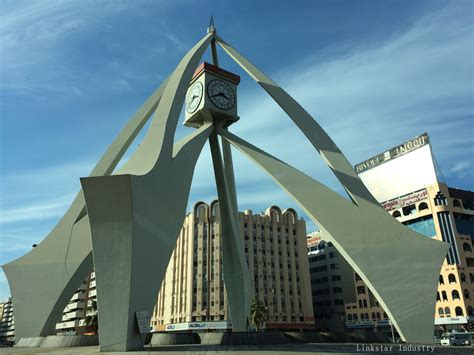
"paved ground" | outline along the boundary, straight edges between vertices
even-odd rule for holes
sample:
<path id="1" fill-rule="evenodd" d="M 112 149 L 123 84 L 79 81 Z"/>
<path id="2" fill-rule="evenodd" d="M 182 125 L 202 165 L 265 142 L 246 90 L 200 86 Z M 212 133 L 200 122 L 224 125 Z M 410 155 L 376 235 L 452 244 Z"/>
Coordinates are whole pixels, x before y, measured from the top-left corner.
<path id="1" fill-rule="evenodd" d="M 289 343 L 285 344 L 260 346 L 230 346 L 188 345 L 162 346 L 158 348 L 147 348 L 138 352 L 141 354 L 152 354 L 169 355 L 192 354 L 209 355 L 225 353 L 231 355 L 251 355 L 256 353 L 264 355 L 286 355 L 319 354 L 388 354 L 392 355 L 425 354 L 451 354 L 470 355 L 474 354 L 474 347 L 441 347 L 421 346 L 405 344 L 322 344 L 309 344 Z M 91 347 L 63 348 L 0 348 L 0 354 L 94 354 L 99 353 L 99 346 Z M 128 354 L 115 352 L 110 354 Z"/>

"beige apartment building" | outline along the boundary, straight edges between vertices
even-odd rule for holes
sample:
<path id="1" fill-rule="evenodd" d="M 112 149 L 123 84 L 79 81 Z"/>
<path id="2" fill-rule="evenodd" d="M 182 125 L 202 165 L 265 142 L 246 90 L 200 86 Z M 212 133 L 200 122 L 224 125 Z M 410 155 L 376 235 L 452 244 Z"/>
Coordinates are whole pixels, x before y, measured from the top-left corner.
<path id="1" fill-rule="evenodd" d="M 439 334 L 448 330 L 467 330 L 468 322 L 474 320 L 474 255 L 473 250 L 474 228 L 474 192 L 450 188 L 442 183 L 435 183 L 413 193 L 381 203 L 383 207 L 403 224 L 426 236 L 450 243 L 451 247 L 440 271 L 439 281 L 437 294 L 432 296 L 437 298 L 436 307 L 434 311 L 435 323 L 435 333 Z M 356 303 L 346 303 L 347 328 L 372 328 L 378 331 L 390 331 L 389 322 L 386 314 L 360 278 L 355 273 L 354 277 L 357 299 Z"/>
<path id="2" fill-rule="evenodd" d="M 15 327 L 14 322 L 13 307 L 12 302 L 10 297 L 6 302 L 0 304 L 0 344 L 3 344 L 15 341 Z"/>
<path id="3" fill-rule="evenodd" d="M 355 296 L 353 276 L 353 269 L 342 256 L 331 242 L 327 242 L 321 238 L 322 232 L 314 232 L 307 237 L 309 263 L 313 303 L 313 307 L 315 322 L 315 330 L 323 332 L 344 333 L 346 321 L 345 312 L 345 304 L 355 302 L 356 298 Z"/>
<path id="4" fill-rule="evenodd" d="M 64 310 L 61 321 L 56 324 L 57 335 L 81 335 L 87 332 L 87 328 L 85 320 L 87 313 L 87 309 L 96 298 L 97 296 L 95 276 L 95 272 L 92 272 L 83 282 L 73 295 Z"/>
<path id="5" fill-rule="evenodd" d="M 198 202 L 186 217 L 168 266 L 151 320 L 154 331 L 170 331 L 208 329 L 230 329 L 231 325 L 222 268 L 222 237 L 220 233 L 220 217 L 218 201 L 214 201 L 209 205 L 203 202 Z M 314 325 L 306 241 L 306 227 L 303 219 L 298 219 L 297 213 L 292 209 L 281 211 L 279 207 L 271 206 L 264 214 L 254 214 L 249 210 L 239 213 L 241 237 L 241 246 L 245 252 L 255 296 L 263 302 L 268 309 L 269 315 L 265 325 L 266 329 L 286 329 L 290 330 L 311 329 Z"/>

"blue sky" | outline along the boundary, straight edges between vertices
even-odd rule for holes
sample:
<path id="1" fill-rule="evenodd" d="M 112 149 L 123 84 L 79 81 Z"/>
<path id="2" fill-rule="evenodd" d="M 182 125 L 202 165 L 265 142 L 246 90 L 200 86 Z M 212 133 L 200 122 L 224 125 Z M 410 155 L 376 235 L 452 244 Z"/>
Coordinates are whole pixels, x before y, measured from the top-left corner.
<path id="1" fill-rule="evenodd" d="M 45 236 L 63 214 L 80 186 L 79 177 L 88 175 L 95 163 L 132 114 L 171 71 L 189 48 L 205 34 L 211 12 L 215 18 L 218 33 L 282 86 L 318 120 L 354 164 L 423 132 L 429 132 L 437 161 L 449 186 L 473 190 L 474 96 L 473 63 L 474 31 L 472 21 L 474 10 L 471 1 L 336 1 L 279 1 L 105 1 L 44 1 L 0 0 L 0 265 L 23 255 Z M 313 176 L 340 192 L 339 185 L 304 137 L 277 106 L 221 51 L 221 66 L 242 76 L 239 92 L 239 122 L 232 127 L 233 132 Z M 235 151 L 234 156 L 240 208 L 261 212 L 272 203 L 291 208 L 295 204 L 263 173 Z M 206 146 L 197 165 L 189 206 L 198 200 L 211 201 L 216 195 L 209 150 Z M 0 301 L 10 294 L 4 274 L 0 270 Z M 176 140 L 188 133 L 188 129 L 179 127 Z"/>

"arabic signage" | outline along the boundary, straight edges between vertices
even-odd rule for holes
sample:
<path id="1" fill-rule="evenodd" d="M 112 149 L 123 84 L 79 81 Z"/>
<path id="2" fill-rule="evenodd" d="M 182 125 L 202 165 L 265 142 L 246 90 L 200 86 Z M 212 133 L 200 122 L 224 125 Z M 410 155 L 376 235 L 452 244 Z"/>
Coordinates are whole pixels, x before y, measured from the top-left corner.
<path id="1" fill-rule="evenodd" d="M 354 167 L 357 173 L 359 174 L 365 171 L 373 168 L 386 162 L 404 155 L 417 149 L 429 144 L 429 138 L 426 132 L 422 135 L 405 142 L 402 144 L 387 151 L 358 164 Z"/>
<path id="2" fill-rule="evenodd" d="M 224 321 L 222 322 L 189 322 L 185 323 L 167 324 L 165 330 L 168 331 L 173 331 L 192 330 L 215 329 L 229 329 L 232 327 L 232 323 L 228 321 Z"/>
<path id="3" fill-rule="evenodd" d="M 387 201 L 382 203 L 382 207 L 388 212 L 397 209 L 413 204 L 422 200 L 426 199 L 428 195 L 426 189 L 422 189 L 401 197 Z"/>

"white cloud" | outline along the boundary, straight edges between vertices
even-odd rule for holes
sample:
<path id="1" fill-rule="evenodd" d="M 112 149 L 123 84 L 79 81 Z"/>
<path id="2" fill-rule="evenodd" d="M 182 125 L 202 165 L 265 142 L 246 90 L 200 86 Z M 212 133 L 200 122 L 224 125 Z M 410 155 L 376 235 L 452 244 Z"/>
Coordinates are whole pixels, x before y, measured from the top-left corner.
<path id="1" fill-rule="evenodd" d="M 62 196 L 55 199 L 45 201 L 41 203 L 28 205 L 17 208 L 8 209 L 4 210 L 0 210 L 0 225 L 5 224 L 32 221 L 38 221 L 45 220 L 62 216 L 72 201 L 74 195 L 65 195 L 67 196 Z"/>
<path id="2" fill-rule="evenodd" d="M 450 169 L 449 172 L 450 175 L 455 175 L 461 178 L 468 176 L 472 177 L 474 174 L 473 175 L 473 170 L 472 159 L 471 161 L 467 160 L 463 160 L 461 161 L 455 162 Z"/>
<path id="3" fill-rule="evenodd" d="M 447 8 L 418 20 L 408 31 L 394 36 L 387 41 L 369 45 L 361 44 L 343 56 L 319 62 L 317 55 L 294 65 L 288 70 L 274 75 L 282 78 L 282 86 L 305 107 L 332 137 L 353 164 L 426 131 L 430 134 L 441 165 L 446 167 L 449 160 L 461 158 L 473 144 L 473 69 L 472 24 L 468 18 L 460 16 L 458 8 Z M 330 181 L 328 170 L 316 161 L 319 157 L 303 136 L 284 114 L 275 110 L 276 105 L 266 99 L 260 103 L 244 95 L 241 100 L 241 105 L 246 105 L 239 122 L 232 128 L 243 137 L 284 160 L 337 188 L 334 180 Z"/>

